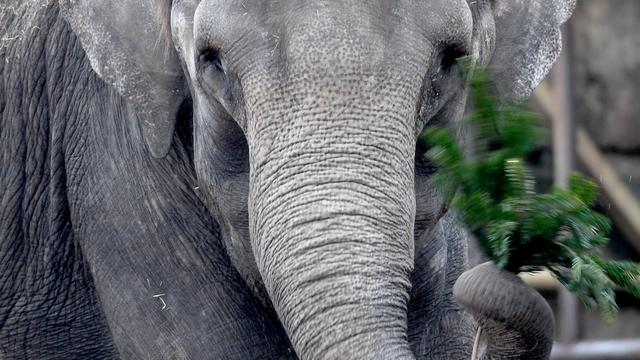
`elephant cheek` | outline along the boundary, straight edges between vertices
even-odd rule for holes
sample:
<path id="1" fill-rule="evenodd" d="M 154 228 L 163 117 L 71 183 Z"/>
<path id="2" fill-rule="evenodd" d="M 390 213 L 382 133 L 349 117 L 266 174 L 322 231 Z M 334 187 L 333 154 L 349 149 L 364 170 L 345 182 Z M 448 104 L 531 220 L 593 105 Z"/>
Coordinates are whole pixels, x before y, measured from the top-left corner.
<path id="1" fill-rule="evenodd" d="M 260 272 L 273 303 L 298 354 L 304 359 L 369 358 L 413 359 L 407 340 L 407 309 L 414 252 L 413 229 L 415 216 L 413 127 L 402 122 L 395 111 L 378 111 L 374 117 L 360 118 L 351 115 L 345 110 L 340 118 L 305 118 L 292 116 L 280 130 L 249 134 L 251 166 L 249 209 L 252 246 Z M 313 128 L 312 132 L 301 130 L 309 126 Z"/>

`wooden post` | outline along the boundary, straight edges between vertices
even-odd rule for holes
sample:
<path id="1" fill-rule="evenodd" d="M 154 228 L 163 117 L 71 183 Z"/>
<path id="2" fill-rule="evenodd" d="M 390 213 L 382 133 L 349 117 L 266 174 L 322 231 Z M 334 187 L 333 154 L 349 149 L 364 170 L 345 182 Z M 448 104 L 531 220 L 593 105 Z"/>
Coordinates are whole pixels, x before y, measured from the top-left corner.
<path id="1" fill-rule="evenodd" d="M 552 76 L 554 97 L 556 102 L 552 120 L 552 131 L 554 170 L 554 182 L 557 187 L 568 187 L 570 178 L 575 162 L 575 151 L 574 146 L 575 135 L 573 121 L 571 83 L 569 63 L 570 59 L 569 34 L 569 28 L 566 24 L 563 30 L 563 51 L 553 69 Z M 558 337 L 559 341 L 566 343 L 576 342 L 580 336 L 580 304 L 576 297 L 563 287 L 558 292 L 559 310 L 557 321 Z"/>

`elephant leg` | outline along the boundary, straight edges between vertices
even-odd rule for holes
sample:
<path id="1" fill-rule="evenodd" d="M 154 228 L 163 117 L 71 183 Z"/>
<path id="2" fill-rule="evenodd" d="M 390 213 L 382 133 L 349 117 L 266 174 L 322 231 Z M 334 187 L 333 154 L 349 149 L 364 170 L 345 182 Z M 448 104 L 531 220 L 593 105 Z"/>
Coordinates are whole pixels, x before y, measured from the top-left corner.
<path id="1" fill-rule="evenodd" d="M 467 239 L 465 233 L 451 211 L 450 211 L 442 217 L 434 228 L 421 239 L 416 241 L 416 264 L 412 279 L 412 291 L 409 309 L 409 340 L 417 359 L 464 359 L 470 356 L 475 326 L 471 317 L 456 302 L 453 295 L 453 286 L 459 275 L 466 270 L 467 256 Z"/>
<path id="2" fill-rule="evenodd" d="M 110 199 L 102 204 L 92 204 L 92 211 L 85 211 L 79 234 L 114 341 L 123 358 L 138 359 L 218 359 L 291 358 L 288 341 L 273 311 L 258 300 L 231 264 L 222 245 L 217 227 L 202 205 L 193 207 L 198 201 L 194 194 L 188 192 L 185 183 L 173 182 L 169 174 L 155 174 L 153 181 L 140 183 L 136 179 L 150 178 L 142 163 L 132 165 L 131 157 L 122 155 L 122 162 L 117 166 L 125 166 L 128 176 L 120 180 L 113 178 L 108 192 Z M 176 163 L 171 168 L 180 168 Z"/>

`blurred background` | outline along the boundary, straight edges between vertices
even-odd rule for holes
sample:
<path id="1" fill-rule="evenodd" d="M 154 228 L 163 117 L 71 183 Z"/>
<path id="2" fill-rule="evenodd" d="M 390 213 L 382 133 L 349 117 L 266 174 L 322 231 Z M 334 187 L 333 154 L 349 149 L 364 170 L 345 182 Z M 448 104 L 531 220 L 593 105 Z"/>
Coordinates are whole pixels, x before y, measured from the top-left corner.
<path id="1" fill-rule="evenodd" d="M 540 189 L 545 190 L 554 185 L 564 186 L 572 169 L 579 170 L 594 179 L 601 187 L 600 210 L 612 219 L 614 226 L 606 256 L 610 258 L 640 260 L 640 0 L 578 0 L 576 12 L 563 31 L 564 50 L 562 56 L 547 79 L 536 91 L 529 104 L 532 110 L 544 116 L 545 125 L 549 130 L 531 160 L 535 167 Z M 610 324 L 604 321 L 600 313 L 587 311 L 580 303 L 567 293 L 546 273 L 526 276 L 526 280 L 546 297 L 556 313 L 556 330 L 557 344 L 551 359 L 640 359 L 640 301 L 620 292 L 616 294 L 620 310 L 616 322 Z"/>

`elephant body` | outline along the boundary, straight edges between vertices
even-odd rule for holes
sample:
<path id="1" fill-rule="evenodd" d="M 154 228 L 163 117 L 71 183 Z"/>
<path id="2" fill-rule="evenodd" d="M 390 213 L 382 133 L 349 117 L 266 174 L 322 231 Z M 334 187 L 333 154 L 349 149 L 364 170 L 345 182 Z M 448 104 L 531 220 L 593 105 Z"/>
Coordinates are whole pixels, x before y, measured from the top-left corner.
<path id="1" fill-rule="evenodd" d="M 24 54 L 5 54 L 30 60 L 5 62 L 4 77 L 25 88 L 15 92 L 2 89 L 3 188 L 15 190 L 3 192 L 2 221 L 2 317 L 0 357 L 10 359 L 117 358 L 114 343 L 118 343 L 119 358 L 176 358 L 211 359 L 283 358 L 288 352 L 288 344 L 274 314 L 257 301 L 230 264 L 219 235 L 219 229 L 197 196 L 197 185 L 186 147 L 181 145 L 161 162 L 148 155 L 135 122 L 135 111 L 109 86 L 99 79 L 92 69 L 80 44 L 54 6 L 40 12 L 39 26 L 50 23 L 50 31 L 36 30 L 24 37 Z M 234 344 L 247 341 L 246 352 L 232 351 Z M 59 64 L 46 70 L 46 61 Z M 100 137 L 102 132 L 110 132 L 114 136 Z M 162 309 L 159 293 L 168 308 Z M 202 319 L 218 318 L 211 322 Z"/>
<path id="2" fill-rule="evenodd" d="M 455 124 L 464 110 L 465 80 L 454 70 L 457 56 L 472 56 L 480 66 L 513 55 L 516 71 L 504 71 L 497 81 L 506 96 L 527 96 L 557 55 L 558 27 L 571 11 L 570 1 L 534 1 L 515 9 L 500 1 L 361 2 L 351 1 L 229 1 L 225 0 L 85 1 L 1 1 L 0 10 L 0 359 L 94 358 L 99 359 L 468 359 L 475 334 L 475 321 L 454 300 L 454 283 L 466 269 L 466 240 L 463 230 L 428 180 L 435 169 L 422 159 L 417 137 L 426 124 Z M 516 16 L 530 16 L 537 43 L 521 48 L 500 45 L 500 39 L 515 37 L 513 30 L 499 32 L 500 25 L 512 23 Z M 525 329 L 497 328 L 495 334 L 505 336 L 501 354 L 526 342 L 509 340 L 532 335 Z M 536 349 L 520 349 L 508 358 L 537 358 Z M 473 314 L 483 323 L 482 306 Z"/>

